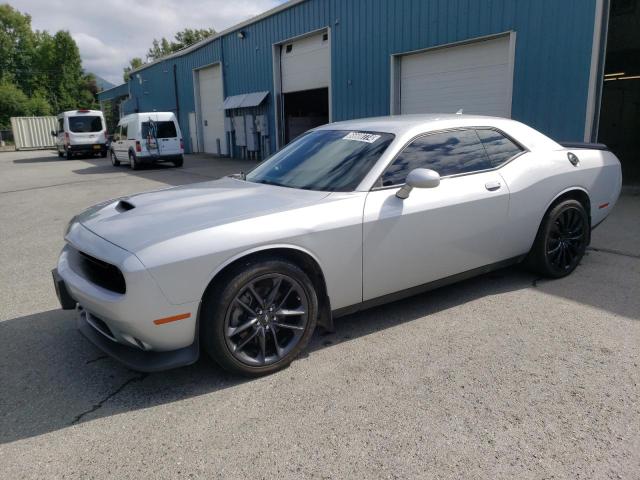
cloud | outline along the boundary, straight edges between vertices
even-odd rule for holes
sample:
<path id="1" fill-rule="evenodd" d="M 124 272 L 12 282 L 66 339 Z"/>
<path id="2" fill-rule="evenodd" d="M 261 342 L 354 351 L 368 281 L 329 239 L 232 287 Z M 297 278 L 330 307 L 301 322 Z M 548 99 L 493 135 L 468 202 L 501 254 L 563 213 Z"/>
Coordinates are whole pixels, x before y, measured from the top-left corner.
<path id="1" fill-rule="evenodd" d="M 132 57 L 144 57 L 154 38 L 173 38 L 175 33 L 185 28 L 213 28 L 220 31 L 281 4 L 282 0 L 102 0 L 20 0 L 16 7 L 22 12 L 31 15 L 33 28 L 53 33 L 58 30 L 68 30 L 78 44 L 85 70 L 96 74 L 116 84 L 122 83 L 122 71 Z"/>

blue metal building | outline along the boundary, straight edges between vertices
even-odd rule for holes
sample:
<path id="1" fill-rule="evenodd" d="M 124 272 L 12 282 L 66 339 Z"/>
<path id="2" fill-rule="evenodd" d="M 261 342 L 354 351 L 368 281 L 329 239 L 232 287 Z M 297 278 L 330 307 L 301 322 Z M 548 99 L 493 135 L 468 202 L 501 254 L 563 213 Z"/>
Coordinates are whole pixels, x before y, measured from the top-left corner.
<path id="1" fill-rule="evenodd" d="M 559 140 L 595 140 L 602 83 L 608 2 L 604 0 L 292 0 L 270 11 L 134 72 L 129 82 L 98 94 L 101 101 L 122 100 L 121 112 L 176 111 L 185 139 L 185 150 L 237 155 L 263 155 L 277 148 L 304 129 L 328 121 L 410 112 L 440 110 L 509 115 Z"/>

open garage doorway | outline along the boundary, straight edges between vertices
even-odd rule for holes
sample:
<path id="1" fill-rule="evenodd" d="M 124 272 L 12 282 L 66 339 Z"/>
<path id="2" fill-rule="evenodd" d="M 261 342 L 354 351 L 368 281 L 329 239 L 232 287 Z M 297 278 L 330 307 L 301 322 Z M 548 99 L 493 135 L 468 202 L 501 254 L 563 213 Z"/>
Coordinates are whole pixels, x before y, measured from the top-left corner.
<path id="1" fill-rule="evenodd" d="M 276 73 L 276 90 L 279 95 L 279 107 L 278 138 L 280 146 L 288 143 L 309 129 L 313 128 L 331 121 L 330 105 L 331 101 L 330 84 L 331 75 L 330 68 L 330 51 L 329 30 L 323 30 L 292 39 L 278 45 L 276 53 L 279 63 Z"/>
<path id="2" fill-rule="evenodd" d="M 322 88 L 311 90 L 287 93 L 283 94 L 284 126 L 285 143 L 288 143 L 306 131 L 329 122 L 329 97 L 328 88 Z"/>
<path id="3" fill-rule="evenodd" d="M 621 159 L 624 183 L 640 183 L 640 177 L 640 97 L 640 33 L 640 0 L 612 0 L 610 8 L 607 43 L 605 70 L 598 135 L 598 141 L 606 144 Z"/>

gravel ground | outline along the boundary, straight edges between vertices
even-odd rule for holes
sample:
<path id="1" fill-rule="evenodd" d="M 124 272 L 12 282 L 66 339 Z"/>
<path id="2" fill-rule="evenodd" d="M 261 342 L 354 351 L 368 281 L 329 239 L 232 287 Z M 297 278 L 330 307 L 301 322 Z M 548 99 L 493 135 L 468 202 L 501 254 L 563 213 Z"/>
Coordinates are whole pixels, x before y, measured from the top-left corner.
<path id="1" fill-rule="evenodd" d="M 105 159 L 61 161 L 51 152 L 4 152 L 0 160 L 0 478 L 244 478 L 589 478 L 640 478 L 640 240 L 640 196 L 637 189 L 627 191 L 609 220 L 595 231 L 592 246 L 576 273 L 559 281 L 542 280 L 518 268 L 511 268 L 338 320 L 336 333 L 315 335 L 308 352 L 281 373 L 251 381 L 230 376 L 205 359 L 190 367 L 150 375 L 132 372 L 100 353 L 74 329 L 74 314 L 58 308 L 49 276 L 62 243 L 62 229 L 69 218 L 86 206 L 108 198 L 216 177 L 250 167 L 250 163 L 199 156 L 187 156 L 184 169 L 160 168 L 138 172 L 111 167 Z"/>

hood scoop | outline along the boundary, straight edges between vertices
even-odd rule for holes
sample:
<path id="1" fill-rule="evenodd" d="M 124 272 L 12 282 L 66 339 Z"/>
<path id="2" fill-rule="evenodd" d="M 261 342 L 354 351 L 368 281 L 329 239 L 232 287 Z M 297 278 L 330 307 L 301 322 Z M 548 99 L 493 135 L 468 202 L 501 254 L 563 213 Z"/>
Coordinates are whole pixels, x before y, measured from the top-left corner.
<path id="1" fill-rule="evenodd" d="M 135 206 L 127 200 L 120 200 L 116 206 L 116 210 L 120 212 L 123 212 L 131 210 L 135 208 Z"/>

